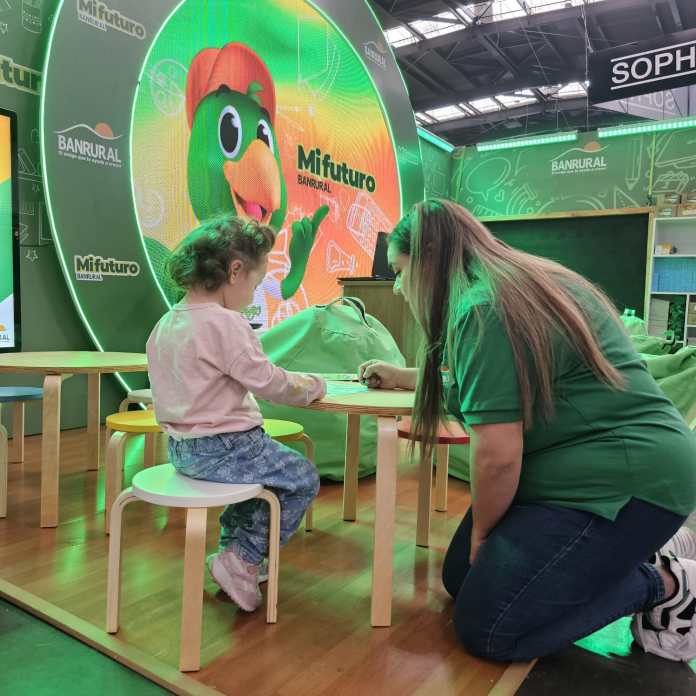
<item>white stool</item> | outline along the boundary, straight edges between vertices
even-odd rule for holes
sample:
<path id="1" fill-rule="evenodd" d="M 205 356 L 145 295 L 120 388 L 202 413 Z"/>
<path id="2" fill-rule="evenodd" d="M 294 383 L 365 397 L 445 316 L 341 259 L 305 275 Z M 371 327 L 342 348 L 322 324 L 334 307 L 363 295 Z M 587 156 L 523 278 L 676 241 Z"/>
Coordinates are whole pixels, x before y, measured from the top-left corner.
<path id="1" fill-rule="evenodd" d="M 132 403 L 141 403 L 149 405 L 153 403 L 152 390 L 148 388 L 144 389 L 133 390 L 129 391 L 125 399 L 122 400 L 119 407 L 119 412 L 123 412 L 128 410 L 128 405 Z"/>
<path id="2" fill-rule="evenodd" d="M 123 491 L 116 500 L 111 511 L 107 590 L 106 629 L 108 633 L 117 633 L 119 626 L 121 535 L 123 509 L 128 503 L 138 500 L 169 507 L 186 508 L 186 526 L 180 638 L 180 654 L 179 667 L 181 671 L 197 671 L 200 667 L 200 654 L 207 513 L 207 508 L 224 506 L 258 498 L 268 502 L 270 510 L 267 603 L 267 623 L 277 623 L 278 564 L 280 537 L 280 505 L 276 496 L 259 484 L 227 484 L 198 480 L 178 474 L 170 463 L 147 468 L 136 474 L 130 487 Z"/>

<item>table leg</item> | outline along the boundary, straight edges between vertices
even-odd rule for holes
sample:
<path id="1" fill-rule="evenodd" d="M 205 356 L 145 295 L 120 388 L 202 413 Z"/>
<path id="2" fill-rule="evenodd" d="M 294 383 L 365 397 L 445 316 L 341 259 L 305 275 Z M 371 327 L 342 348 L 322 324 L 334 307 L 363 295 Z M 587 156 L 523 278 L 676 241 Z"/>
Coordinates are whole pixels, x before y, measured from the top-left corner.
<path id="1" fill-rule="evenodd" d="M 347 521 L 355 521 L 357 516 L 357 500 L 358 478 L 360 447 L 360 414 L 347 414 L 347 421 L 344 478 L 343 501 L 343 519 Z"/>
<path id="2" fill-rule="evenodd" d="M 25 402 L 17 402 L 13 404 L 13 424 L 12 431 L 13 435 L 9 451 L 9 462 L 24 462 L 24 444 L 25 422 Z"/>
<path id="3" fill-rule="evenodd" d="M 396 492 L 398 452 L 397 422 L 395 417 L 377 417 L 378 431 L 376 487 L 376 504 L 374 528 L 373 573 L 371 612 L 371 626 L 391 626 L 391 616 L 393 561 L 393 548 L 395 524 Z"/>
<path id="4" fill-rule="evenodd" d="M 41 527 L 56 527 L 58 522 L 60 444 L 60 420 L 62 375 L 46 375 L 44 379 L 41 458 Z"/>
<path id="5" fill-rule="evenodd" d="M 99 469 L 100 461 L 100 381 L 101 375 L 97 372 L 88 374 L 87 426 L 87 471 L 94 471 Z"/>

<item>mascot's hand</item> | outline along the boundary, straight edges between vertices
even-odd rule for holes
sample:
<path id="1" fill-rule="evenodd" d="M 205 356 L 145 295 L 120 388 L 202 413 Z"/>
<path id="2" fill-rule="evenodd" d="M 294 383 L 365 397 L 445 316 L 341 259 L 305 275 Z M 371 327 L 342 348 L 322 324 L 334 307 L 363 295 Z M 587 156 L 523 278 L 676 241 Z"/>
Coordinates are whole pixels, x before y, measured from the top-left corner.
<path id="1" fill-rule="evenodd" d="M 287 277 L 281 281 L 281 297 L 286 300 L 296 293 L 303 279 L 309 256 L 314 243 L 319 226 L 330 211 L 328 205 L 322 205 L 314 214 L 311 220 L 307 217 L 298 222 L 294 222 L 291 227 L 292 231 L 292 238 L 289 245 L 290 267 Z"/>

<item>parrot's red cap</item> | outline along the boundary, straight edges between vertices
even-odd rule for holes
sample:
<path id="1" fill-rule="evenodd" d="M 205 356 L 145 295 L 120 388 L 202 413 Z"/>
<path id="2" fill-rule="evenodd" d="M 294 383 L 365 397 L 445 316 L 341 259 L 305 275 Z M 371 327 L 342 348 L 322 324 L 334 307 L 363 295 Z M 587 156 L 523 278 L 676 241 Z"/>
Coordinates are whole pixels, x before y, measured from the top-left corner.
<path id="1" fill-rule="evenodd" d="M 275 120 L 275 92 L 273 80 L 265 64 L 253 50 L 240 43 L 228 43 L 222 49 L 210 48 L 200 51 L 194 58 L 189 68 L 186 89 L 186 104 L 188 124 L 192 126 L 197 105 L 208 95 L 223 85 L 239 93 L 252 95 L 268 113 L 273 124 Z"/>

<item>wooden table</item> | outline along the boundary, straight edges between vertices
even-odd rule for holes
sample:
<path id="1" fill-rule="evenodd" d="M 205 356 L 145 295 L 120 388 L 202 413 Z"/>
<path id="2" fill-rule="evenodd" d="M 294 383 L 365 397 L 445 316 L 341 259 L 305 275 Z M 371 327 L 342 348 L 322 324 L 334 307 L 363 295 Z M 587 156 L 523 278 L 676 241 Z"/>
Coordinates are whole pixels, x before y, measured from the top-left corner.
<path id="1" fill-rule="evenodd" d="M 376 483 L 376 507 L 375 512 L 371 612 L 371 625 L 376 626 L 391 626 L 393 549 L 395 521 L 398 450 L 397 417 L 412 414 L 415 392 L 401 390 L 371 390 L 354 394 L 335 396 L 328 395 L 320 401 L 312 403 L 308 408 L 320 411 L 347 413 L 343 515 L 345 520 L 355 520 L 356 516 L 360 441 L 360 416 L 376 416 L 378 429 Z"/>
<path id="2" fill-rule="evenodd" d="M 100 375 L 104 373 L 125 372 L 147 372 L 147 362 L 145 353 L 125 353 L 90 351 L 65 351 L 61 352 L 29 352 L 0 354 L 0 373 L 25 374 L 44 374 L 43 397 L 41 476 L 41 527 L 57 527 L 58 521 L 60 443 L 60 410 L 62 381 L 76 374 L 87 374 L 88 384 L 87 419 L 88 439 L 88 470 L 98 470 L 100 455 Z"/>

